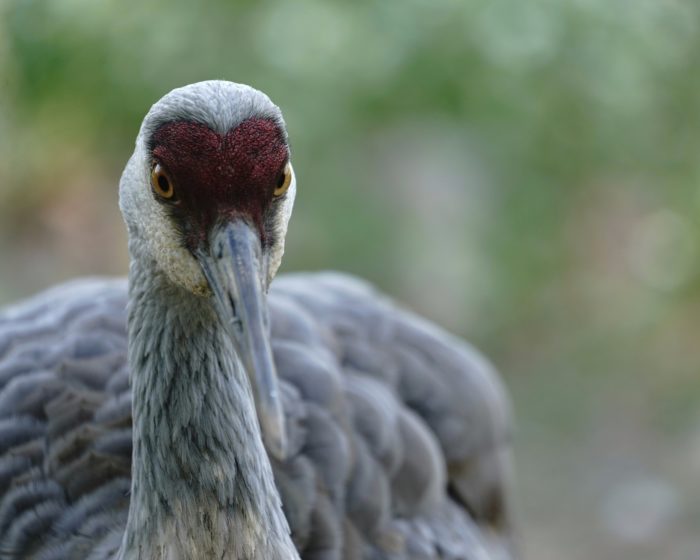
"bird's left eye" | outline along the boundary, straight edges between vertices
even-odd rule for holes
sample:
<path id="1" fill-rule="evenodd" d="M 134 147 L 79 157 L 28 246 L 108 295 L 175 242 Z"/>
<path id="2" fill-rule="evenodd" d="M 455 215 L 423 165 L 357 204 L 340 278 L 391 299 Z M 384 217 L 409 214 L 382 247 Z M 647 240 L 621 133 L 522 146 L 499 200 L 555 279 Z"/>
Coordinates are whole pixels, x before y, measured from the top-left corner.
<path id="1" fill-rule="evenodd" d="M 292 171 L 291 164 L 288 162 L 278 180 L 275 190 L 273 192 L 274 197 L 280 197 L 286 193 L 291 183 L 292 175 Z"/>
<path id="2" fill-rule="evenodd" d="M 162 166 L 157 162 L 153 167 L 151 175 L 151 182 L 154 192 L 160 197 L 164 199 L 171 200 L 174 198 L 174 187 L 170 178 Z"/>

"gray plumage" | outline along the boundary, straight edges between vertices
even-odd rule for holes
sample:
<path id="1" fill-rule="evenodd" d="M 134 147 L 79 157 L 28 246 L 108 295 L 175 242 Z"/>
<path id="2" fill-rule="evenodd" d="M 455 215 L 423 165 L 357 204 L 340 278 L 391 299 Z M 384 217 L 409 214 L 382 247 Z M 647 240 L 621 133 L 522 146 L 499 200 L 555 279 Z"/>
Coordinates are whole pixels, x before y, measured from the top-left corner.
<path id="1" fill-rule="evenodd" d="M 508 497 L 510 409 L 496 373 L 473 348 L 390 301 L 362 281 L 338 273 L 286 275 L 274 281 L 268 296 L 272 346 L 285 418 L 286 452 L 282 459 L 265 453 L 249 381 L 210 297 L 193 288 L 199 281 L 178 255 L 154 255 L 165 232 L 143 236 L 155 220 L 145 221 L 149 210 L 138 209 L 148 137 L 159 124 L 175 118 L 196 120 L 224 132 L 249 117 L 262 113 L 283 123 L 276 107 L 254 89 L 210 81 L 173 92 L 150 111 L 121 184 L 122 209 L 129 228 L 132 261 L 129 284 L 122 280 L 89 279 L 63 284 L 0 312 L 0 559 L 202 558 L 259 559 L 309 559 L 488 560 L 512 558 Z M 285 233 L 291 200 L 271 227 Z M 271 261 L 279 261 L 283 246 L 268 248 Z M 270 279 L 280 262 L 270 262 Z"/>

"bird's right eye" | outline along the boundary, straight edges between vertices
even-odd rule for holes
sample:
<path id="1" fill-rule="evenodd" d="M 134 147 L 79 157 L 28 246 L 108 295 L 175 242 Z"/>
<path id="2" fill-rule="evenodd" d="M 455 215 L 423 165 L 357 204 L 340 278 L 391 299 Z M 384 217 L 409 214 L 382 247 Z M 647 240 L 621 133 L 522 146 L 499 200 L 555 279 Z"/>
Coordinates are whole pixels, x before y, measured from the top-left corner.
<path id="1" fill-rule="evenodd" d="M 162 166 L 157 162 L 153 167 L 151 174 L 151 184 L 154 191 L 159 197 L 168 200 L 173 200 L 175 192 L 173 184 L 170 178 Z"/>

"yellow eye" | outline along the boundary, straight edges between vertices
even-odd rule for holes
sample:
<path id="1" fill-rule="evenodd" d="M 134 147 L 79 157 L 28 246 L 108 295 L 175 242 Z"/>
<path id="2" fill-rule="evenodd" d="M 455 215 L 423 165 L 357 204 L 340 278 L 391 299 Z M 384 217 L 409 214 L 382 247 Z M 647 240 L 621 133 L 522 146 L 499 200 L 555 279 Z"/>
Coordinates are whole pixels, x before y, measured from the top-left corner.
<path id="1" fill-rule="evenodd" d="M 158 196 L 164 199 L 172 199 L 174 196 L 174 189 L 173 184 L 168 175 L 160 164 L 156 163 L 152 169 L 151 180 L 152 188 Z"/>
<path id="2" fill-rule="evenodd" d="M 292 171 L 291 164 L 287 163 L 282 174 L 279 178 L 275 189 L 273 193 L 274 197 L 279 197 L 285 194 L 289 188 L 292 178 Z"/>

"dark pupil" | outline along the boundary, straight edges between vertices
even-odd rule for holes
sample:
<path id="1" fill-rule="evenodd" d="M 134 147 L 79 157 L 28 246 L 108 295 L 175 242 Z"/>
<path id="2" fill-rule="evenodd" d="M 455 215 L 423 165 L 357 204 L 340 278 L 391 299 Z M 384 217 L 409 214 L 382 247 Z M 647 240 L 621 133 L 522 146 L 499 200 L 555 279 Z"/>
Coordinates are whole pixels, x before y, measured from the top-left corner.
<path id="1" fill-rule="evenodd" d="M 286 174 L 283 172 L 278 179 L 277 186 L 277 188 L 281 188 L 285 182 Z"/>
<path id="2" fill-rule="evenodd" d="M 168 192 L 170 187 L 168 179 L 163 175 L 159 175 L 158 179 L 157 179 L 159 187 L 160 187 L 162 191 L 167 192 Z"/>

